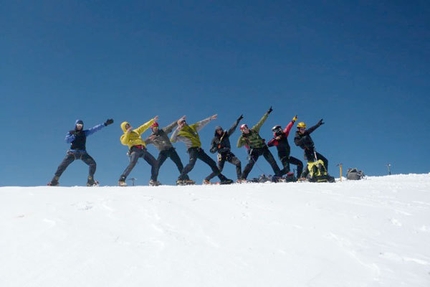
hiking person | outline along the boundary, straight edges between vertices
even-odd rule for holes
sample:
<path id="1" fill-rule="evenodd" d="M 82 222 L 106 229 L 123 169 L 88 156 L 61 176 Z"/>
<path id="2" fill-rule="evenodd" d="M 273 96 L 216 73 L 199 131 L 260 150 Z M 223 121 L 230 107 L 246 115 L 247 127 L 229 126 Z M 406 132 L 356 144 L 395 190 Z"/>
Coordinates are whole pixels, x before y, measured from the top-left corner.
<path id="1" fill-rule="evenodd" d="M 167 126 L 159 129 L 159 122 L 154 122 L 151 126 L 152 134 L 144 140 L 147 145 L 152 144 L 158 149 L 159 153 L 157 160 L 157 164 L 158 168 L 157 175 L 161 167 L 168 157 L 175 163 L 175 164 L 180 174 L 183 169 L 183 165 L 181 160 L 178 154 L 172 144 L 168 136 L 169 132 L 170 134 L 176 126 L 178 121 L 184 118 L 183 116 L 178 120 L 173 122 Z M 190 180 L 187 174 L 186 176 L 186 180 Z"/>
<path id="2" fill-rule="evenodd" d="M 297 125 L 297 130 L 295 134 L 294 141 L 295 145 L 298 146 L 304 150 L 304 157 L 307 162 L 314 162 L 318 160 L 322 160 L 324 164 L 325 168 L 328 174 L 328 160 L 320 153 L 316 152 L 314 143 L 311 137 L 311 133 L 312 133 L 319 127 L 324 124 L 323 119 L 321 119 L 317 124 L 307 129 L 306 128 L 306 124 L 303 122 L 299 122 Z M 303 179 L 307 177 L 309 171 L 306 167 L 300 177 Z"/>
<path id="3" fill-rule="evenodd" d="M 294 116 L 293 118 L 287 125 L 283 130 L 280 125 L 277 125 L 272 128 L 273 137 L 267 144 L 269 147 L 276 146 L 278 154 L 278 157 L 283 165 L 283 169 L 281 171 L 281 175 L 289 174 L 291 173 L 290 168 L 290 163 L 297 166 L 297 178 L 300 178 L 303 170 L 303 162 L 298 159 L 289 155 L 291 150 L 288 140 L 288 136 L 293 126 L 297 119 L 297 116 Z"/>
<path id="4" fill-rule="evenodd" d="M 236 172 L 238 182 L 241 178 L 241 161 L 231 152 L 231 148 L 230 137 L 236 129 L 239 123 L 243 118 L 242 114 L 232 125 L 229 130 L 223 130 L 221 126 L 216 126 L 214 136 L 211 142 L 211 147 L 210 152 L 214 153 L 218 152 L 217 157 L 217 163 L 218 169 L 222 172 L 226 161 L 236 166 Z M 217 175 L 213 172 L 205 179 L 204 183 L 209 185 L 211 179 Z"/>
<path id="5" fill-rule="evenodd" d="M 264 139 L 260 136 L 259 132 L 261 127 L 267 119 L 269 114 L 273 111 L 272 107 L 270 107 L 260 120 L 250 129 L 246 124 L 242 124 L 240 128 L 241 132 L 242 132 L 238 140 L 237 145 L 238 148 L 245 146 L 248 152 L 248 162 L 244 169 L 242 173 L 241 181 L 246 183 L 247 176 L 251 171 L 254 165 L 260 156 L 263 156 L 272 168 L 275 175 L 275 179 L 281 176 L 281 172 L 272 154 L 268 148 L 266 144 Z"/>
<path id="6" fill-rule="evenodd" d="M 188 125 L 186 121 L 185 116 L 178 121 L 178 125 L 176 129 L 173 133 L 171 137 L 171 142 L 174 143 L 178 141 L 182 141 L 185 145 L 189 154 L 189 163 L 185 166 L 180 175 L 177 181 L 177 185 L 191 184 L 195 184 L 195 182 L 186 178 L 186 176 L 194 167 L 198 158 L 208 165 L 219 179 L 221 184 L 231 184 L 233 181 L 224 176 L 220 171 L 217 166 L 215 161 L 208 155 L 205 152 L 201 147 L 201 143 L 200 138 L 198 132 L 211 121 L 217 118 L 216 114 L 212 116 L 190 125 Z"/>
<path id="7" fill-rule="evenodd" d="M 94 175 L 96 171 L 96 163 L 94 159 L 90 156 L 86 150 L 86 141 L 87 137 L 107 126 L 113 123 L 113 119 L 107 119 L 103 124 L 99 124 L 89 129 L 84 130 L 84 124 L 82 120 L 78 119 L 75 123 L 74 129 L 69 131 L 66 135 L 65 139 L 66 143 L 71 144 L 70 148 L 67 152 L 66 156 L 58 167 L 52 179 L 48 184 L 50 186 L 59 186 L 59 179 L 62 174 L 71 163 L 76 160 L 81 160 L 89 166 L 89 174 L 87 180 L 87 186 L 95 186 L 98 182 L 94 180 Z"/>
<path id="8" fill-rule="evenodd" d="M 141 136 L 146 130 L 150 128 L 152 124 L 158 120 L 158 115 L 153 118 L 135 129 L 131 126 L 129 122 L 125 121 L 121 123 L 121 128 L 124 133 L 120 138 L 120 142 L 124 145 L 128 146 L 129 150 L 128 153 L 130 160 L 129 164 L 123 172 L 120 177 L 119 182 L 118 181 L 119 186 L 127 186 L 125 181 L 128 176 L 135 166 L 139 158 L 143 158 L 151 167 L 151 175 L 149 185 L 153 186 L 157 186 L 162 184 L 157 180 L 158 174 L 158 168 L 156 159 L 147 150 L 145 142 L 142 140 Z"/>

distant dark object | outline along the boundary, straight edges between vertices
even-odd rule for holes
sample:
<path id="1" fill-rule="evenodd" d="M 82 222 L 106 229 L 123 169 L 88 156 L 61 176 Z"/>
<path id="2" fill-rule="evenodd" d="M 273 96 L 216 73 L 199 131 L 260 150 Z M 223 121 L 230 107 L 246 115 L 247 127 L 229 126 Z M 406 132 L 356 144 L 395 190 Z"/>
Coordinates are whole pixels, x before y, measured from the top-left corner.
<path id="1" fill-rule="evenodd" d="M 350 180 L 358 180 L 362 179 L 365 175 L 364 175 L 363 171 L 359 170 L 356 168 L 349 168 L 347 171 L 347 179 Z"/>

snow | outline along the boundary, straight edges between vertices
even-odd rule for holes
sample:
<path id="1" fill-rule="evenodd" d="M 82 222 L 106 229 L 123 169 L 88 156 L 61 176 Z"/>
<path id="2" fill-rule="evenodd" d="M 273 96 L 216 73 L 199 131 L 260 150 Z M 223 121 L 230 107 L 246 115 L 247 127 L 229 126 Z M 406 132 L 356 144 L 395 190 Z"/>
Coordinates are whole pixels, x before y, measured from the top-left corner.
<path id="1" fill-rule="evenodd" d="M 416 286 L 430 287 L 430 174 L 409 174 L 367 178 L 359 181 L 338 180 L 334 183 L 276 183 L 198 186 L 72 187 L 0 187 L 0 255 L 0 286 L 45 286 L 224 286 Z"/>

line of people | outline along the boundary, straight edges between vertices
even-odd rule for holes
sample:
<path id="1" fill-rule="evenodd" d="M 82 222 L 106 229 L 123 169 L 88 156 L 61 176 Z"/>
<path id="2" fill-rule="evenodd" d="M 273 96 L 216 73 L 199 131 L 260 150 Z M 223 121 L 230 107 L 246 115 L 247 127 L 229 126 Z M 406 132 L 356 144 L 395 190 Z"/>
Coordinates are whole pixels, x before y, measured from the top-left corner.
<path id="1" fill-rule="evenodd" d="M 302 161 L 290 155 L 291 149 L 288 140 L 289 134 L 298 116 L 294 116 L 284 129 L 279 125 L 272 127 L 273 137 L 267 142 L 260 136 L 259 131 L 273 110 L 271 106 L 259 121 L 250 129 L 246 123 L 240 126 L 240 135 L 237 142 L 237 148 L 245 147 L 248 155 L 248 161 L 242 172 L 241 160 L 231 151 L 230 137 L 234 133 L 244 115 L 240 115 L 229 129 L 225 130 L 220 126 L 216 126 L 214 136 L 211 141 L 210 152 L 217 155 L 217 163 L 204 151 L 198 132 L 209 123 L 217 118 L 216 114 L 193 124 L 188 124 L 185 115 L 163 128 L 159 128 L 158 115 L 134 129 L 128 121 L 122 122 L 120 126 L 123 132 L 119 141 L 128 148 L 129 163 L 120 176 L 118 182 L 119 186 L 126 186 L 126 180 L 140 158 L 144 159 L 151 167 L 151 173 L 149 185 L 156 186 L 161 184 L 158 180 L 159 170 L 168 157 L 176 164 L 179 174 L 176 184 L 181 185 L 196 184 L 188 175 L 193 169 L 198 159 L 207 164 L 212 171 L 202 182 L 209 185 L 212 178 L 218 177 L 221 184 L 230 184 L 234 182 L 222 173 L 226 161 L 235 166 L 238 183 L 246 182 L 247 178 L 260 156 L 264 157 L 273 170 L 275 181 L 285 175 L 294 176 L 289 164 L 295 165 L 298 179 L 305 179 L 309 171 L 303 165 Z M 76 120 L 74 129 L 69 131 L 66 136 L 65 141 L 70 144 L 69 150 L 48 185 L 57 187 L 61 175 L 74 160 L 81 160 L 89 166 L 89 173 L 86 185 L 91 186 L 99 184 L 94 178 L 96 163 L 86 150 L 86 138 L 96 132 L 113 123 L 113 119 L 108 119 L 103 124 L 99 124 L 87 130 L 83 129 L 83 120 Z M 319 159 L 323 161 L 328 171 L 328 160 L 321 154 L 316 152 L 314 143 L 310 135 L 325 122 L 321 119 L 317 124 L 307 129 L 304 122 L 298 123 L 294 139 L 294 144 L 304 150 L 304 157 L 307 162 L 314 162 Z M 180 141 L 184 143 L 189 156 L 188 163 L 184 166 L 173 144 Z M 159 153 L 157 159 L 147 150 L 147 145 L 154 144 Z M 278 157 L 282 165 L 282 170 L 278 165 L 269 148 L 275 146 L 277 150 Z M 153 132 L 146 138 L 142 140 L 142 136 L 149 128 Z"/>

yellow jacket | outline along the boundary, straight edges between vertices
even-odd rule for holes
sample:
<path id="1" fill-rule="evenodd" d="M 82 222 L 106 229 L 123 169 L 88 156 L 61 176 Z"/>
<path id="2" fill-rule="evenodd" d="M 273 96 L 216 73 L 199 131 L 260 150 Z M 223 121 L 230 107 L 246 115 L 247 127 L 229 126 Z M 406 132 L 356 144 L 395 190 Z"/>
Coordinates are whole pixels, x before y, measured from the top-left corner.
<path id="1" fill-rule="evenodd" d="M 128 133 L 125 126 L 130 123 L 126 122 L 121 122 L 121 129 L 122 129 L 124 133 L 120 138 L 120 142 L 124 145 L 128 146 L 130 149 L 132 146 L 141 145 L 145 147 L 146 147 L 146 143 L 142 140 L 141 135 L 154 123 L 154 119 L 152 119 L 137 128 L 132 130 Z"/>

